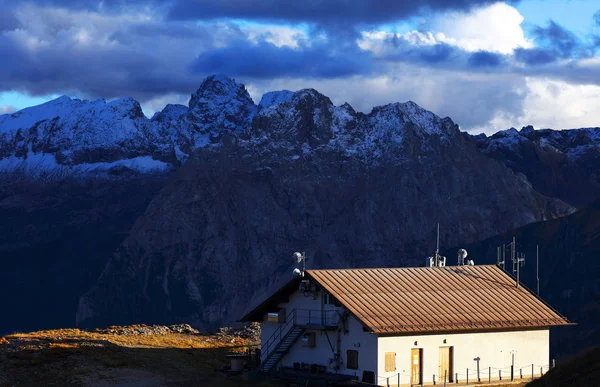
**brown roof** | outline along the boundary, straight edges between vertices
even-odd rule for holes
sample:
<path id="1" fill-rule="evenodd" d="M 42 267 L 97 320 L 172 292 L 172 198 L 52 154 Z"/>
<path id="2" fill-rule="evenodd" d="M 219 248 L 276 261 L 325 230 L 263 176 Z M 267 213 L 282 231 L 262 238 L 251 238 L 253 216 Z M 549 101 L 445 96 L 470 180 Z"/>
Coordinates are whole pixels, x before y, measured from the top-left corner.
<path id="1" fill-rule="evenodd" d="M 522 285 L 516 288 L 514 278 L 496 266 L 482 266 L 361 269 L 329 270 L 307 270 L 308 277 L 312 278 L 343 304 L 354 316 L 375 333 L 390 334 L 449 331 L 507 330 L 538 328 L 569 324 L 568 320 Z"/>

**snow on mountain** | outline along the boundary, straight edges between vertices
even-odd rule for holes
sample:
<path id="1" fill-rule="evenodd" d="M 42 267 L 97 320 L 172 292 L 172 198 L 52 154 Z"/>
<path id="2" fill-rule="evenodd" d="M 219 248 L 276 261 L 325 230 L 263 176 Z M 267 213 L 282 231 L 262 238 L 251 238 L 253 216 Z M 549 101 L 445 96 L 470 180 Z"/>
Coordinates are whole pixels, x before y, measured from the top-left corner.
<path id="1" fill-rule="evenodd" d="M 280 91 L 274 91 L 266 93 L 263 95 L 259 104 L 259 108 L 266 109 L 274 105 L 285 103 L 291 100 L 294 94 L 294 92 L 287 90 L 282 90 Z"/>
<path id="2" fill-rule="evenodd" d="M 356 112 L 348 103 L 336 107 L 329 98 L 312 89 L 275 91 L 264 94 L 258 106 L 254 103 L 244 85 L 222 75 L 214 75 L 206 78 L 191 96 L 188 106 L 169 104 L 150 119 L 145 117 L 138 102 L 130 98 L 123 98 L 108 102 L 102 99 L 93 101 L 74 99 L 64 96 L 40 105 L 0 116 L 0 169 L 5 170 L 50 170 L 56 168 L 79 173 L 120 168 L 142 172 L 164 170 L 181 165 L 199 148 L 221 145 L 224 135 L 236 136 L 241 145 L 273 157 L 290 157 L 295 159 L 319 152 L 334 152 L 341 157 L 357 157 L 367 164 L 377 165 L 383 162 L 400 162 L 415 154 L 428 157 L 443 144 L 448 145 L 461 132 L 450 118 L 441 118 L 411 101 L 374 107 L 369 114 Z M 514 152 L 532 141 L 548 151 L 553 149 L 573 159 L 595 152 L 600 142 L 600 128 L 591 128 L 568 131 L 537 130 L 527 127 L 520 131 L 512 128 L 489 137 L 460 136 L 476 141 L 481 151 L 487 154 L 504 154 L 509 149 Z"/>
<path id="3" fill-rule="evenodd" d="M 201 84 L 199 89 L 192 95 L 189 103 L 190 111 L 187 119 L 196 126 L 196 130 L 202 133 L 207 133 L 213 138 L 218 138 L 226 132 L 239 134 L 249 127 L 257 108 L 245 87 L 234 80 L 221 75 L 213 75 L 205 79 Z"/>
<path id="4" fill-rule="evenodd" d="M 191 97 L 189 107 L 181 105 L 168 105 L 150 119 L 145 117 L 138 102 L 128 97 L 108 102 L 102 99 L 93 101 L 74 99 L 64 96 L 51 101 L 10 114 L 0 115 L 0 166 L 1 170 L 46 171 L 58 168 L 67 173 L 86 173 L 90 171 L 111 170 L 115 167 L 132 169 L 141 172 L 165 170 L 184 162 L 195 149 L 214 143 L 226 132 L 239 133 L 249 128 L 253 115 L 257 109 L 243 85 L 223 76 L 212 76 L 204 80 L 198 90 Z"/>
<path id="5" fill-rule="evenodd" d="M 489 156 L 501 161 L 516 172 L 523 173 L 538 191 L 549 196 L 557 197 L 567 202 L 580 206 L 590 204 L 600 193 L 600 180 L 596 166 L 600 163 L 600 128 L 589 128 L 562 130 L 541 129 L 536 131 L 532 126 L 527 126 L 519 131 L 514 128 L 499 132 L 489 137 L 471 137 L 476 143 L 480 151 Z M 572 187 L 586 186 L 586 190 L 573 190 Z"/>
<path id="6" fill-rule="evenodd" d="M 163 123 L 166 122 L 176 121 L 184 119 L 187 114 L 189 114 L 189 109 L 187 106 L 176 104 L 167 104 L 163 110 L 154 114 L 151 120 L 154 121 Z"/>

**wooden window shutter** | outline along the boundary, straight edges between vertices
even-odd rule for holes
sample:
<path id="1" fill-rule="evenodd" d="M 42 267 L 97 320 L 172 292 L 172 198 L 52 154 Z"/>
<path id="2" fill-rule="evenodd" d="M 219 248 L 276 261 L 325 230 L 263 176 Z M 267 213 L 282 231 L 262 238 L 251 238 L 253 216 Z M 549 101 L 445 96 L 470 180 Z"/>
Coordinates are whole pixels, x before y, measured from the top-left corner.
<path id="1" fill-rule="evenodd" d="M 395 372 L 396 370 L 396 353 L 394 352 L 386 352 L 385 355 L 385 371 L 388 372 Z"/>

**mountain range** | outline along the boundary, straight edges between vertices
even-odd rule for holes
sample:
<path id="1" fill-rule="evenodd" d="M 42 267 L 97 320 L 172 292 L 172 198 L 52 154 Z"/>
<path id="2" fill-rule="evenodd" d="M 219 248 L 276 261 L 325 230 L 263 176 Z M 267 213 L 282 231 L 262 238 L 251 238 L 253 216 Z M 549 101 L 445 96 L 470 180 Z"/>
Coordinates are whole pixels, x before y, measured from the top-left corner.
<path id="1" fill-rule="evenodd" d="M 378 106 L 368 113 L 356 112 L 348 103 L 338 106 L 314 89 L 269 92 L 256 105 L 243 85 L 223 75 L 206 77 L 187 105 L 169 105 L 149 119 L 145 117 L 138 102 L 131 99 L 85 101 L 64 97 L 0 117 L 0 167 L 3 183 L 0 189 L 0 248 L 4 268 L 0 278 L 1 300 L 15 313 L 0 323 L 0 331 L 21 330 L 75 325 L 92 326 L 116 324 L 188 322 L 206 330 L 235 321 L 247 307 L 292 273 L 291 252 L 305 249 L 309 267 L 317 268 L 421 265 L 434 248 L 436 223 L 441 223 L 441 243 L 447 246 L 472 244 L 528 224 L 561 218 L 593 203 L 600 196 L 600 128 L 561 130 L 508 129 L 489 137 L 466 134 L 449 117 L 442 118 L 410 101 Z"/>

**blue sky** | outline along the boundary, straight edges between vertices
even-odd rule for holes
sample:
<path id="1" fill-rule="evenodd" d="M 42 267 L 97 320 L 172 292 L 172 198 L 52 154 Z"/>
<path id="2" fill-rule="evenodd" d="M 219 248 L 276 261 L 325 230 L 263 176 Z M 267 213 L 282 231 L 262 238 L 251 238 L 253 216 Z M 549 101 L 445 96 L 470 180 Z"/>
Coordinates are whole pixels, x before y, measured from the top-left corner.
<path id="1" fill-rule="evenodd" d="M 595 1 L 528 0 L 501 2 L 482 0 L 426 0 L 418 2 L 351 0 L 316 0 L 307 2 L 232 0 L 102 0 L 31 0 L 4 0 L 0 20 L 0 115 L 34 105 L 64 94 L 80 98 L 116 98 L 128 95 L 139 100 L 148 116 L 170 103 L 186 103 L 205 76 L 221 72 L 245 84 L 256 103 L 265 91 L 314 87 L 338 104 L 348 102 L 358 110 L 368 112 L 373 106 L 410 99 L 439 115 L 452 117 L 464 130 L 489 133 L 514 126 L 566 128 L 600 125 L 596 107 L 600 104 L 600 3 Z"/>

